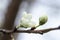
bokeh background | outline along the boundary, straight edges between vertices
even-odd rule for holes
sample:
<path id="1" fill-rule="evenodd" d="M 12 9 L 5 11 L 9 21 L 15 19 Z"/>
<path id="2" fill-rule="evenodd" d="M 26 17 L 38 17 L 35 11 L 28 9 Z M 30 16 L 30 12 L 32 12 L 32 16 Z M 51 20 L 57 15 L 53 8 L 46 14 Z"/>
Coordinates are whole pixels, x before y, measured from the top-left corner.
<path id="1" fill-rule="evenodd" d="M 48 20 L 47 23 L 42 26 L 41 26 L 36 29 L 40 29 L 51 28 L 58 27 L 60 24 L 60 0 L 23 0 L 23 2 L 22 2 L 20 7 L 15 21 L 15 25 L 17 26 L 20 22 L 21 16 L 22 18 L 22 13 L 25 11 L 32 14 L 33 18 L 32 17 L 33 21 L 35 21 L 37 23 L 38 23 L 38 19 L 41 15 L 46 14 L 48 16 Z M 51 31 L 47 33 L 43 34 L 45 35 L 36 34 L 30 33 L 32 34 L 24 33 L 19 33 L 14 35 L 15 39 L 16 40 L 60 40 L 60 35 L 59 37 L 60 33 L 60 30 L 54 30 L 56 31 Z M 6 16 L 4 16 L 7 10 L 8 5 L 10 4 L 11 0 L 0 0 L 0 25 L 1 27 L 4 21 L 4 17 Z"/>

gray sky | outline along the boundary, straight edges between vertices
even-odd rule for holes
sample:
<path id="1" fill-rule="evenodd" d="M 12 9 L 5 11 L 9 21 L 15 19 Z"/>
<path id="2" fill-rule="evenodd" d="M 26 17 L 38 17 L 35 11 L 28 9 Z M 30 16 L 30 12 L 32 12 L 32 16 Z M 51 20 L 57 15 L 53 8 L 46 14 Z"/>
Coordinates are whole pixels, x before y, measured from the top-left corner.
<path id="1" fill-rule="evenodd" d="M 45 29 L 45 28 L 50 28 L 51 27 L 53 28 L 53 27 L 56 27 L 60 25 L 60 0 L 35 0 L 33 3 L 31 3 L 30 7 L 28 7 L 29 9 L 27 9 L 28 3 L 27 1 L 22 2 L 20 9 L 21 8 L 21 10 L 19 10 L 18 15 L 17 15 L 16 22 L 15 22 L 15 25 L 18 25 L 19 24 L 20 18 L 22 14 L 20 15 L 20 13 L 24 12 L 26 10 L 27 12 L 31 13 L 33 17 L 33 21 L 35 21 L 36 23 L 38 23 L 38 19 L 41 15 L 46 14 L 48 16 L 48 22 L 44 25 L 37 28 L 37 29 Z M 17 40 L 60 40 L 60 36 L 59 35 L 60 35 L 60 30 L 52 31 L 45 34 L 44 35 L 40 35 L 40 34 L 28 34 L 28 33 L 26 33 L 24 34 L 23 32 L 22 34 L 19 34 L 19 36 L 17 37 Z M 0 0 L 0 23 L 2 23 L 2 21 L 4 19 L 4 15 L 3 15 L 6 12 L 5 10 L 6 10 L 7 6 L 10 1 L 7 0 Z M 27 10 L 28 10 L 28 11 Z"/>

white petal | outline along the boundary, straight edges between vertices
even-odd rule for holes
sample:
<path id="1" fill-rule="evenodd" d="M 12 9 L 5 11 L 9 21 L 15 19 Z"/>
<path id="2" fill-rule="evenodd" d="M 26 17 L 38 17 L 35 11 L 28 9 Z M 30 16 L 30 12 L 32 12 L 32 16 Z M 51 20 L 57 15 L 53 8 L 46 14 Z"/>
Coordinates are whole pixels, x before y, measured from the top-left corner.
<path id="1" fill-rule="evenodd" d="M 32 15 L 25 12 L 23 14 L 23 18 L 31 20 L 29 19 L 32 19 Z"/>
<path id="2" fill-rule="evenodd" d="M 31 27 L 35 27 L 36 23 L 32 21 L 29 23 L 30 28 Z"/>

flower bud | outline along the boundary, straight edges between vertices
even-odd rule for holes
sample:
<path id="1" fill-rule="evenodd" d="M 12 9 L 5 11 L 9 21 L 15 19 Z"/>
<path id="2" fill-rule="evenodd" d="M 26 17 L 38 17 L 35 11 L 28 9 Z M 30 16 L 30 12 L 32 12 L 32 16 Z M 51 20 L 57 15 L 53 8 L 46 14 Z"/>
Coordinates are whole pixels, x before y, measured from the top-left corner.
<path id="1" fill-rule="evenodd" d="M 42 25 L 46 23 L 48 19 L 48 17 L 46 16 L 41 16 L 39 19 L 39 25 Z"/>

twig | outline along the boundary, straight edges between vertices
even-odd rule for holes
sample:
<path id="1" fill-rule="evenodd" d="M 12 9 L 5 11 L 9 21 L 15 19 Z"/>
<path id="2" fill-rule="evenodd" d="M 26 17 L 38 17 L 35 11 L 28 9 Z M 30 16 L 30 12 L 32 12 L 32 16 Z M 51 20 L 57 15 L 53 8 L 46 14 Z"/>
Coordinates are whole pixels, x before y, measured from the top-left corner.
<path id="1" fill-rule="evenodd" d="M 43 34 L 53 30 L 57 30 L 60 29 L 60 25 L 59 27 L 53 28 L 44 29 L 40 30 L 20 30 L 14 29 L 16 30 L 10 30 L 0 29 L 0 32 L 11 34 L 9 33 L 34 33 Z"/>

